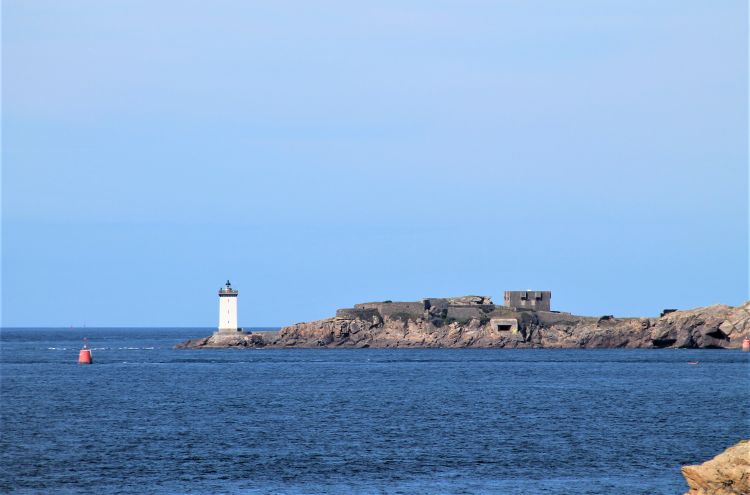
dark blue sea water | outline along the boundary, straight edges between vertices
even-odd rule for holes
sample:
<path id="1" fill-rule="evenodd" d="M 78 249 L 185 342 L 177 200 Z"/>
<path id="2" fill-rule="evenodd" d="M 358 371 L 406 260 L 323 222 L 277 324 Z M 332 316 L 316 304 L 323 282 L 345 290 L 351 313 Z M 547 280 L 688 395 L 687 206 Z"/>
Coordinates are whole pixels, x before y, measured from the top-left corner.
<path id="1" fill-rule="evenodd" d="M 750 355 L 736 351 L 688 350 L 173 350 L 173 345 L 186 338 L 207 335 L 208 329 L 86 329 L 96 364 L 87 367 L 75 364 L 84 329 L 4 329 L 0 335 L 2 347 L 1 386 L 0 491 L 4 493 L 273 494 L 362 493 L 635 494 L 677 494 L 687 489 L 679 471 L 681 464 L 703 462 L 742 438 L 750 438 Z"/>

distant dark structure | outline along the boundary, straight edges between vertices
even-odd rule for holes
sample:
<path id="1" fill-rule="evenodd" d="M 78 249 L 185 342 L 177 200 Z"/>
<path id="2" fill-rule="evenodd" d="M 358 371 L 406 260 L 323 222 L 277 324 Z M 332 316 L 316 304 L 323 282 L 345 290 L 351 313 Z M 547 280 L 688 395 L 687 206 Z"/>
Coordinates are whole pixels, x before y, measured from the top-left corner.
<path id="1" fill-rule="evenodd" d="M 512 308 L 517 308 L 530 309 L 538 311 L 550 311 L 551 295 L 551 291 L 504 291 L 504 306 Z"/>
<path id="2" fill-rule="evenodd" d="M 440 298 L 428 298 L 412 302 L 386 301 L 355 304 L 353 308 L 337 309 L 336 318 L 343 320 L 352 320 L 356 319 L 374 321 L 380 318 L 407 320 L 427 320 L 441 324 L 454 322 L 467 323 L 473 319 L 488 325 L 496 331 L 507 331 L 514 335 L 523 329 L 518 319 L 530 318 L 529 311 L 550 312 L 551 291 L 506 291 L 504 305 L 495 305 L 490 296 L 467 296 Z M 543 319 L 543 314 L 537 316 Z"/>
<path id="3" fill-rule="evenodd" d="M 667 308 L 669 309 L 663 309 L 660 315 L 660 317 L 662 317 L 668 314 L 678 311 L 677 309 Z"/>

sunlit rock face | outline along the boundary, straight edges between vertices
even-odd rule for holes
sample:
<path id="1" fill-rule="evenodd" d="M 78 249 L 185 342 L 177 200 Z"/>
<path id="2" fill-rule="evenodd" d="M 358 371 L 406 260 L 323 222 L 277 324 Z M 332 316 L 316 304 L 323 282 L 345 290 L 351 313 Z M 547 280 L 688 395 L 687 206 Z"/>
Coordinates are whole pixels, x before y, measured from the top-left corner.
<path id="1" fill-rule="evenodd" d="M 682 472 L 689 486 L 689 490 L 685 495 L 745 495 L 750 494 L 750 441 L 745 440 L 729 448 L 712 459 L 701 464 L 682 467 Z"/>

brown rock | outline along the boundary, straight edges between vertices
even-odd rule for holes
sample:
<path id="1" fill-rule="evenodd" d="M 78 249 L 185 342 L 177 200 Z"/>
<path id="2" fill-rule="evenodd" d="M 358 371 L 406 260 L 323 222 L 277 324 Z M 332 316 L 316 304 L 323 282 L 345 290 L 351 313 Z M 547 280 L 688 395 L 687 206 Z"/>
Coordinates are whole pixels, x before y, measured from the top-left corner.
<path id="1" fill-rule="evenodd" d="M 651 329 L 651 337 L 655 347 L 686 347 L 709 348 L 739 348 L 746 329 L 750 327 L 750 300 L 737 308 L 725 305 L 716 305 L 670 313 L 657 320 Z"/>
<path id="2" fill-rule="evenodd" d="M 699 465 L 682 466 L 682 473 L 688 483 L 689 491 L 684 495 L 750 495 L 750 440 L 744 440 L 726 450 L 712 459 Z"/>

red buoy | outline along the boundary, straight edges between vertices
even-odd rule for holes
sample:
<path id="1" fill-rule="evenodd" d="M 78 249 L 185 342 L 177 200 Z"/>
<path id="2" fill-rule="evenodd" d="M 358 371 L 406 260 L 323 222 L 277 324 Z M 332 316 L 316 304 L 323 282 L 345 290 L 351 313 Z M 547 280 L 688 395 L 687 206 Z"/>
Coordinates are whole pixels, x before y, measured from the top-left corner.
<path id="1" fill-rule="evenodd" d="M 84 338 L 84 347 L 80 350 L 79 355 L 78 364 L 92 364 L 92 359 L 91 350 L 87 346 L 87 340 L 88 339 Z"/>
<path id="2" fill-rule="evenodd" d="M 750 352 L 750 338 L 744 338 L 743 342 L 742 343 L 742 351 L 745 352 Z"/>

